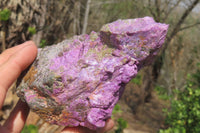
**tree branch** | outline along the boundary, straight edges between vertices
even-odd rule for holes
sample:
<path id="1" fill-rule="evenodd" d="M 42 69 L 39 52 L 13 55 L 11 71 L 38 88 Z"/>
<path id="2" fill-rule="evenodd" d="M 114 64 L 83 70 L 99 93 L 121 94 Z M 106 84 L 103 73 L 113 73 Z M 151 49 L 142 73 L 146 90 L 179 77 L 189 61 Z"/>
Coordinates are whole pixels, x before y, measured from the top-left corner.
<path id="1" fill-rule="evenodd" d="M 200 22 L 197 22 L 197 23 L 183 27 L 178 30 L 181 31 L 186 29 L 191 28 L 195 26 L 200 25 Z"/>
<path id="2" fill-rule="evenodd" d="M 199 0 L 195 0 L 188 8 L 186 11 L 185 9 L 185 11 L 175 26 L 171 33 L 167 39 L 167 43 L 169 43 L 174 36 L 179 32 L 181 26 L 189 14 L 199 2 Z M 168 45 L 165 45 L 165 49 L 167 46 Z"/>
<path id="3" fill-rule="evenodd" d="M 82 34 L 85 34 L 87 29 L 88 21 L 89 13 L 91 0 L 87 0 L 87 1 L 85 12 L 84 16 L 85 15 L 84 17 L 84 21 L 83 25 Z"/>
<path id="4" fill-rule="evenodd" d="M 148 0 L 148 5 L 147 9 L 148 9 L 153 17 L 156 18 L 156 15 L 152 9 L 151 4 L 151 0 Z"/>
<path id="5" fill-rule="evenodd" d="M 104 4 L 113 4 L 120 3 L 120 2 L 112 0 L 110 1 L 102 1 L 104 2 L 97 1 L 99 2 L 96 1 L 92 2 L 90 6 L 92 7 L 96 6 L 100 6 Z"/>
<path id="6" fill-rule="evenodd" d="M 161 4 L 161 1 L 159 0 L 155 0 L 156 11 L 156 15 L 157 14 L 155 19 L 156 19 L 157 22 L 160 22 L 161 12 L 160 8 Z"/>
<path id="7" fill-rule="evenodd" d="M 174 6 L 171 7 L 166 14 L 163 20 L 164 21 L 168 18 L 170 13 L 178 6 L 181 1 L 182 0 L 178 0 L 174 5 Z"/>

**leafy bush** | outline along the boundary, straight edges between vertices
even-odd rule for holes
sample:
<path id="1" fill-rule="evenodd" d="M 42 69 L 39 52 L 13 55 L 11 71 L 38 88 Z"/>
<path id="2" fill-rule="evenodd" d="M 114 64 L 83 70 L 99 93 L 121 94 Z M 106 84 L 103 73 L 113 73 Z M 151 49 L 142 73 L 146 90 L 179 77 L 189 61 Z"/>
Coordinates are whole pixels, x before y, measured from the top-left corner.
<path id="1" fill-rule="evenodd" d="M 42 48 L 46 46 L 47 44 L 45 39 L 42 39 L 39 45 L 40 48 Z"/>
<path id="2" fill-rule="evenodd" d="M 116 128 L 115 133 L 123 133 L 123 131 L 127 126 L 127 121 L 126 121 L 122 118 L 118 118 L 117 121 L 117 130 Z M 114 114 L 122 113 L 122 112 L 121 108 L 119 104 L 116 104 L 112 112 L 112 119 L 114 119 L 114 115 L 113 117 Z"/>
<path id="3" fill-rule="evenodd" d="M 196 82 L 195 81 L 195 85 L 200 86 L 200 69 L 199 71 L 198 69 L 196 73 L 192 75 Z"/>
<path id="4" fill-rule="evenodd" d="M 28 125 L 25 125 L 25 126 L 22 131 L 21 133 L 38 133 L 38 127 L 34 125 L 30 125 L 32 124 Z"/>
<path id="5" fill-rule="evenodd" d="M 116 104 L 114 108 L 113 109 L 112 114 L 121 113 L 122 112 L 121 108 L 119 104 Z"/>
<path id="6" fill-rule="evenodd" d="M 9 20 L 11 13 L 12 12 L 8 9 L 2 9 L 4 10 L 0 11 L 0 19 L 1 21 L 5 21 Z"/>
<path id="7" fill-rule="evenodd" d="M 158 95 L 159 98 L 163 100 L 169 100 L 170 97 L 167 92 L 167 89 L 164 88 L 160 86 L 156 86 L 154 89 Z"/>
<path id="8" fill-rule="evenodd" d="M 177 95 L 177 99 L 173 98 L 171 104 L 171 108 L 168 112 L 168 110 L 165 111 L 166 115 L 166 123 L 169 127 L 168 129 L 160 130 L 159 133 L 199 133 L 200 131 L 200 90 L 199 81 L 200 73 L 198 72 L 192 75 L 188 75 L 188 79 L 185 87 L 183 91 L 176 91 L 175 94 Z"/>
<path id="9" fill-rule="evenodd" d="M 117 121 L 117 126 L 118 126 L 116 130 L 115 129 L 115 133 L 123 133 L 123 131 L 126 127 L 127 129 L 127 120 L 126 122 L 123 118 L 119 118 Z"/>
<path id="10" fill-rule="evenodd" d="M 186 133 L 185 128 L 167 128 L 169 129 L 161 130 L 160 129 L 159 133 Z"/>
<path id="11" fill-rule="evenodd" d="M 132 82 L 138 85 L 141 85 L 142 81 L 142 79 L 141 75 L 138 74 L 136 77 L 131 80 L 131 82 Z"/>

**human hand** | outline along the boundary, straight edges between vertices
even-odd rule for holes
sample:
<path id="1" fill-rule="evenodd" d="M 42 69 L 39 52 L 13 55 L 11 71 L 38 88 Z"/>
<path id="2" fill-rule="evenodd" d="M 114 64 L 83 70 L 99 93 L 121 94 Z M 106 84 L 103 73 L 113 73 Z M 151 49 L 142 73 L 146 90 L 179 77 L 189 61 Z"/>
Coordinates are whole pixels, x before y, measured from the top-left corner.
<path id="1" fill-rule="evenodd" d="M 34 60 L 37 54 L 37 48 L 34 44 L 33 42 L 29 41 L 22 44 L 6 50 L 0 56 L 0 109 L 2 108 L 6 95 L 8 89 L 19 76 L 23 70 L 25 70 Z M 6 121 L 2 127 L 0 124 L 0 133 L 20 133 L 24 126 L 27 117 L 29 112 L 29 108 L 26 103 L 25 103 L 20 100 L 19 100 L 17 104 Z"/>
<path id="2" fill-rule="evenodd" d="M 105 127 L 101 129 L 96 130 L 98 131 L 93 131 L 85 127 L 80 127 L 82 126 L 76 127 L 65 127 L 62 131 L 61 133 L 104 133 L 110 130 L 114 127 L 114 123 L 112 119 L 108 119 L 106 122 Z"/>
<path id="3" fill-rule="evenodd" d="M 8 89 L 17 78 L 18 78 L 22 71 L 26 69 L 34 60 L 37 54 L 37 48 L 33 42 L 29 41 L 22 44 L 9 49 L 8 49 L 1 54 L 0 55 L 0 109 L 2 108 L 6 95 Z M 27 117 L 29 113 L 29 108 L 26 103 L 25 103 L 20 100 L 19 100 L 9 117 L 4 124 L 5 125 L 0 125 L 0 133 L 20 133 L 24 126 Z M 91 133 L 95 132 L 88 129 L 84 127 L 67 127 L 65 128 L 60 132 L 65 133 Z M 113 128 L 114 124 L 112 120 L 108 119 L 106 122 L 106 126 L 98 131 L 96 132 L 103 133 Z"/>

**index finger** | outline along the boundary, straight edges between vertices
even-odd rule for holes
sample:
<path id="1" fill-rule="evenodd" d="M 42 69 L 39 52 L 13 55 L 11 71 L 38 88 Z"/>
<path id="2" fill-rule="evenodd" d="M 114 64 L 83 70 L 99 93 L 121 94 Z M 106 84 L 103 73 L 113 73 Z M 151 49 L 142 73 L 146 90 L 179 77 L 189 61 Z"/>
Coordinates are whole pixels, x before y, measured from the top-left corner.
<path id="1" fill-rule="evenodd" d="M 0 54 L 0 65 L 7 61 L 9 58 L 11 56 L 17 52 L 19 50 L 32 43 L 34 42 L 31 41 L 27 41 L 29 42 L 26 42 L 20 45 L 15 46 L 5 50 L 4 52 Z"/>
<path id="2" fill-rule="evenodd" d="M 0 66 L 0 101 L 0 108 L 1 108 L 4 101 L 7 90 L 10 86 L 17 78 L 23 70 L 29 66 L 34 60 L 37 54 L 37 47 L 33 44 L 35 43 L 31 43 L 26 46 L 18 51 L 10 57 L 9 58 L 7 61 Z"/>

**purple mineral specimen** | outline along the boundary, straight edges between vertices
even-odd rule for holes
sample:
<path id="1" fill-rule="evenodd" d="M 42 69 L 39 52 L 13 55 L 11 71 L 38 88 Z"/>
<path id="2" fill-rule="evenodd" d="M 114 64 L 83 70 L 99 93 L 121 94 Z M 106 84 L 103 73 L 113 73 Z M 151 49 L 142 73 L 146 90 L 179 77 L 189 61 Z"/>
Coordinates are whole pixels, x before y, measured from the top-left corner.
<path id="1" fill-rule="evenodd" d="M 168 29 L 168 25 L 155 22 L 152 18 L 148 17 L 134 19 L 120 20 L 104 25 L 99 33 L 91 32 L 90 35 L 85 35 L 75 36 L 58 44 L 39 49 L 38 55 L 36 59 L 25 76 L 17 89 L 17 94 L 20 98 L 28 103 L 29 107 L 47 121 L 54 124 L 69 126 L 79 126 L 79 125 L 93 129 L 104 127 L 106 118 L 107 120 L 111 115 L 113 108 L 123 93 L 125 86 L 131 79 L 135 77 L 137 73 L 142 67 L 151 63 L 154 56 L 157 54 L 163 43 Z"/>

